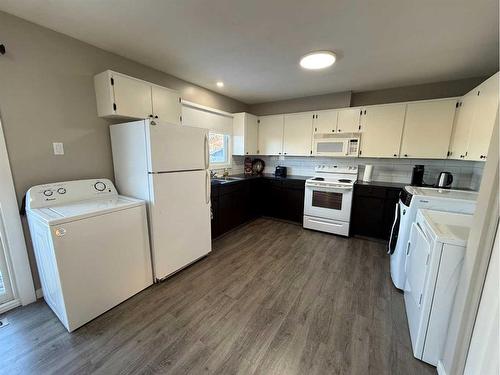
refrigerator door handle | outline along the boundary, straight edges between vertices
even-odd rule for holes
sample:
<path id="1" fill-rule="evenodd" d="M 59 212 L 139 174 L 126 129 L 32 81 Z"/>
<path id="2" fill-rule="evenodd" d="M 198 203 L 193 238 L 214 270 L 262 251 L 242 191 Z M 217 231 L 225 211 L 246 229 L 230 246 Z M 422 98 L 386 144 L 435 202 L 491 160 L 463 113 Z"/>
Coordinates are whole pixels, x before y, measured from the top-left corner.
<path id="1" fill-rule="evenodd" d="M 205 187 L 206 199 L 206 204 L 209 204 L 210 202 L 211 189 L 210 188 L 211 186 L 210 173 L 207 169 L 206 174 L 206 183 Z"/>
<path id="2" fill-rule="evenodd" d="M 204 146 L 205 156 L 205 169 L 208 169 L 209 167 L 209 143 L 208 134 L 205 134 Z"/>

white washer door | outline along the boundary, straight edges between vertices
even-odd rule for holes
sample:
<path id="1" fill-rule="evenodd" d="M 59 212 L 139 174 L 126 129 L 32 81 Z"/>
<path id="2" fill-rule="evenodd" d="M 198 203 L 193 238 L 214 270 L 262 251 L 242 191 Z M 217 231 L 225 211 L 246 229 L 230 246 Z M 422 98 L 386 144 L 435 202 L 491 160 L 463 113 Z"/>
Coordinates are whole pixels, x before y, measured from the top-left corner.
<path id="1" fill-rule="evenodd" d="M 68 324 L 67 329 L 71 331 L 91 320 L 152 284 L 152 273 L 145 205 L 126 209 L 50 227 L 54 244 L 55 256 Z"/>

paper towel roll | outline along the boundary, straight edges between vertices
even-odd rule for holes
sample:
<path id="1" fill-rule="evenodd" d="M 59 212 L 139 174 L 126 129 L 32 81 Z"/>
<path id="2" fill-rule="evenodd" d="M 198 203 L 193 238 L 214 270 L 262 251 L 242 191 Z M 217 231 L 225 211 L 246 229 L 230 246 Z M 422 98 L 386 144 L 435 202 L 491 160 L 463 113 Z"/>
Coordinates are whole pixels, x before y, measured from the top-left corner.
<path id="1" fill-rule="evenodd" d="M 367 182 L 371 182 L 372 181 L 373 165 L 365 165 L 364 173 L 363 177 L 363 181 Z"/>

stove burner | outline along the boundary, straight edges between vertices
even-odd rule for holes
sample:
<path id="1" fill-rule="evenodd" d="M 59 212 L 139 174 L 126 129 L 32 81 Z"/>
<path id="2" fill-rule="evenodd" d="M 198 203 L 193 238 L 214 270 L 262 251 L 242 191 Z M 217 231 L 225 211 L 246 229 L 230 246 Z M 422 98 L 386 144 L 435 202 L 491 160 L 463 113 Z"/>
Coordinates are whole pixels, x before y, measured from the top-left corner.
<path id="1" fill-rule="evenodd" d="M 347 183 L 352 183 L 352 181 L 348 179 L 339 179 L 338 182 Z"/>
<path id="2" fill-rule="evenodd" d="M 320 181 L 324 181 L 324 178 L 322 177 L 315 177 L 311 180 Z"/>

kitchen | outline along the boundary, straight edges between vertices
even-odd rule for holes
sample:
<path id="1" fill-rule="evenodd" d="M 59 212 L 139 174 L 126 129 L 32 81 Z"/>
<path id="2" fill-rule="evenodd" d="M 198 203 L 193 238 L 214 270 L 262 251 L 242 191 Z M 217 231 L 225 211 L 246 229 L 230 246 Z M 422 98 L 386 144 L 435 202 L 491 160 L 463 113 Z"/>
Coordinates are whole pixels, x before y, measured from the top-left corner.
<path id="1" fill-rule="evenodd" d="M 9 214 L 2 218 L 6 232 L 4 266 L 0 271 L 11 296 L 1 313 L 2 366 L 8 373 L 95 372 L 367 373 L 474 373 L 485 361 L 473 361 L 479 329 L 473 318 L 482 311 L 481 289 L 488 290 L 490 252 L 495 236 L 487 231 L 495 214 L 495 176 L 497 172 L 498 52 L 498 4 L 486 0 L 477 5 L 463 2 L 453 13 L 439 6 L 440 23 L 429 6 L 407 6 L 405 18 L 413 28 L 382 27 L 389 16 L 319 1 L 309 6 L 326 11 L 321 22 L 309 24 L 311 35 L 298 36 L 283 22 L 271 21 L 284 10 L 273 4 L 254 40 L 240 33 L 251 25 L 241 15 L 263 9 L 264 4 L 200 4 L 147 5 L 172 21 L 161 26 L 168 36 L 176 27 L 195 25 L 200 13 L 209 15 L 210 24 L 200 23 L 198 29 L 224 38 L 228 46 L 214 52 L 195 39 L 189 49 L 172 36 L 169 56 L 183 56 L 184 65 L 167 64 L 161 49 L 145 51 L 142 46 L 158 44 L 153 33 L 147 42 L 138 32 L 120 36 L 107 24 L 91 29 L 113 4 L 34 7 L 23 1 L 0 6 L 0 28 L 4 53 L 0 58 L 0 79 L 8 89 L 0 90 L 0 104 L 7 162 Z M 356 48 L 343 32 L 336 43 L 317 30 L 327 26 L 339 34 L 345 25 L 330 25 L 324 17 L 342 9 L 346 17 L 363 18 L 359 30 L 366 38 L 377 24 L 377 45 L 389 55 L 378 61 L 375 47 Z M 59 263 L 59 287 L 52 287 L 40 237 L 45 232 L 47 243 L 65 241 L 66 248 L 82 251 L 67 275 Z M 450 30 L 432 46 L 407 14 L 419 11 L 433 36 L 445 19 Z M 446 58 L 413 69 L 410 62 L 420 53 L 427 57 L 452 42 Z M 438 304 L 426 297 L 440 291 L 441 277 L 450 277 L 454 299 Z M 113 23 L 139 17 L 142 27 L 152 27 L 130 2 L 113 16 Z M 421 337 L 422 327 L 436 325 L 435 310 L 448 328 L 438 339 Z M 446 264 L 463 264 L 463 272 L 454 273 L 435 264 L 436 257 L 447 257 L 447 245 L 458 249 Z M 254 62 L 246 53 L 235 68 L 239 40 L 226 31 L 232 30 L 258 53 Z M 291 55 L 284 47 L 279 57 L 266 42 L 271 34 L 297 46 Z M 317 51 L 332 63 L 322 70 L 307 70 L 309 51 Z M 81 232 L 86 243 L 71 245 L 71 226 L 87 219 L 92 230 Z M 381 77 L 359 73 L 361 57 L 373 58 Z M 102 213 L 103 224 L 90 223 L 90 214 L 77 203 L 96 200 L 91 209 Z M 413 56 L 395 35 L 393 43 L 382 43 L 388 29 L 407 37 Z M 456 51 L 467 31 L 471 39 L 463 46 L 477 49 L 465 57 Z M 214 55 L 227 60 L 224 69 L 213 73 Z M 465 31 L 453 21 L 474 12 Z M 237 18 L 235 25 L 217 22 L 226 11 Z M 288 17 L 305 10 L 298 4 L 286 4 Z M 26 195 L 26 216 L 14 215 Z M 192 17 L 185 26 L 174 20 L 176 14 Z M 213 59 L 188 59 L 183 50 Z M 436 229 L 447 227 L 456 236 L 452 238 Z M 428 251 L 430 240 L 439 250 Z M 416 256 L 426 250 L 430 258 Z M 98 206 L 105 200 L 114 206 Z M 281 71 L 274 65 L 285 61 Z M 75 349 L 66 345 L 78 340 Z"/>

